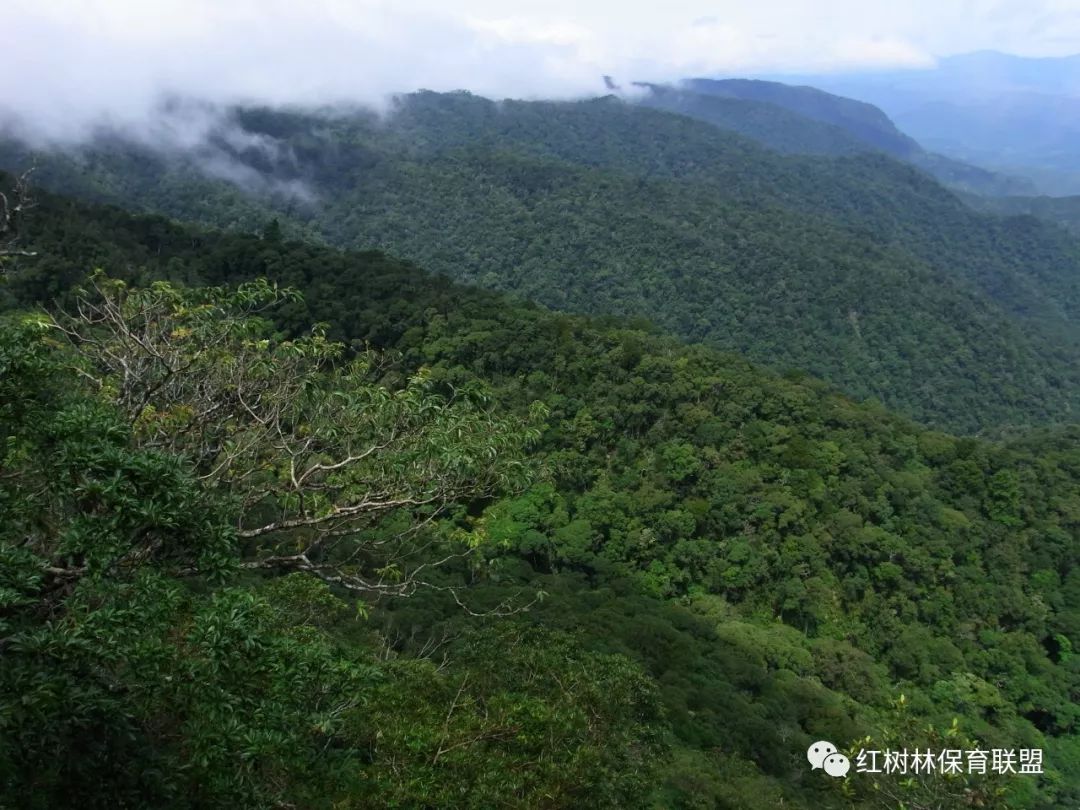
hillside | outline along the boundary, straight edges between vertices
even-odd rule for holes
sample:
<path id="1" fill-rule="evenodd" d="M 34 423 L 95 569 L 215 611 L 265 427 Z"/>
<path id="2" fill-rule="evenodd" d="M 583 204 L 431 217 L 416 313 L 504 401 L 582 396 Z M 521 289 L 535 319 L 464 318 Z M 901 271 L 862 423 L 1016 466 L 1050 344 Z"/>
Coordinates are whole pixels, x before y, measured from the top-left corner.
<path id="1" fill-rule="evenodd" d="M 996 198 L 972 197 L 966 198 L 973 207 L 989 212 L 1009 216 L 1030 215 L 1046 221 L 1055 223 L 1075 233 L 1080 234 L 1080 196 L 1055 197 L 1041 196 L 1036 197 L 1018 196 L 1009 196 Z"/>
<path id="2" fill-rule="evenodd" d="M 879 148 L 838 124 L 805 115 L 770 101 L 718 93 L 714 94 L 697 91 L 691 82 L 689 88 L 655 84 L 639 83 L 635 86 L 649 91 L 636 102 L 645 106 L 691 117 L 746 137 L 781 153 L 830 156 L 851 155 Z"/>
<path id="3" fill-rule="evenodd" d="M 649 104 L 694 117 L 753 138 L 772 148 L 793 153 L 835 155 L 873 150 L 883 152 L 917 167 L 949 187 L 982 195 L 1030 194 L 1035 191 L 1032 183 L 930 152 L 904 133 L 879 109 L 870 104 L 831 94 L 811 87 L 748 79 L 693 79 L 682 83 L 681 89 L 666 88 L 665 97 L 644 100 Z"/>
<path id="4" fill-rule="evenodd" d="M 893 791 L 913 805 L 1029 808 L 1076 805 L 1076 645 L 1080 643 L 1080 439 L 1073 430 L 1031 435 L 1012 445 L 954 438 L 851 400 L 800 373 L 779 376 L 704 346 L 689 346 L 630 321 L 565 315 L 453 283 L 376 252 L 344 253 L 279 237 L 214 234 L 42 195 L 26 224 L 27 243 L 40 254 L 8 269 L 4 309 L 71 296 L 89 267 L 103 267 L 135 287 L 167 278 L 190 289 L 156 288 L 177 318 L 200 318 L 199 290 L 267 278 L 303 292 L 262 313 L 292 337 L 323 321 L 331 338 L 385 352 L 377 383 L 393 389 L 422 366 L 434 392 L 487 402 L 495 431 L 544 403 L 547 425 L 528 455 L 541 472 L 532 480 L 443 516 L 419 545 L 439 557 L 463 530 L 483 558 L 452 565 L 434 583 L 457 586 L 476 613 L 540 588 L 548 597 L 518 617 L 472 619 L 439 589 L 376 605 L 369 621 L 336 596 L 290 578 L 252 582 L 225 566 L 213 578 L 188 583 L 181 543 L 216 536 L 205 524 L 231 508 L 184 455 L 173 458 L 109 416 L 116 387 L 93 387 L 79 373 L 97 344 L 65 349 L 39 329 L 5 323 L 0 331 L 0 411 L 8 438 L 0 504 L 20 504 L 0 531 L 0 548 L 12 574 L 0 698 L 37 682 L 0 744 L 0 778 L 13 801 L 54 807 L 75 783 L 85 806 L 115 806 L 119 794 L 136 804 L 265 806 L 267 801 L 498 806 L 885 808 Z M 959 780 L 879 778 L 886 795 L 855 779 L 846 789 L 808 770 L 803 752 L 817 738 L 856 748 L 867 734 L 876 746 L 1044 748 L 1047 775 Z M 133 542 L 166 531 L 168 556 L 156 557 L 154 544 L 87 590 L 57 597 L 35 571 L 28 539 L 52 531 L 65 542 Z M 183 440 L 185 401 L 153 404 L 139 414 L 140 429 Z M 396 544 L 410 523 L 401 509 L 363 535 Z M 68 716 L 66 691 L 99 713 L 88 728 Z M 319 712 L 323 694 L 357 696 L 336 718 Z M 62 596 L 70 620 L 46 625 L 40 605 Z M 235 352 L 252 352 L 281 341 L 251 342 L 247 327 Z M 55 756 L 94 739 L 93 758 Z M 196 339 L 187 327 L 162 334 L 167 343 Z M 186 692 L 185 667 L 199 673 L 199 694 Z M 210 369 L 237 361 L 216 345 Z M 219 736 L 230 703 L 245 708 Z M 221 566 L 219 550 L 195 559 Z"/>
<path id="5" fill-rule="evenodd" d="M 750 100 L 772 104 L 809 119 L 836 126 L 862 143 L 897 157 L 907 157 L 921 151 L 921 147 L 911 138 L 898 130 L 893 122 L 879 109 L 870 104 L 834 95 L 812 87 L 787 85 L 782 83 L 745 79 L 691 79 L 682 84 L 695 94 Z"/>
<path id="6" fill-rule="evenodd" d="M 704 123 L 606 98 L 576 103 L 492 102 L 467 94 L 405 96 L 387 121 L 367 113 L 328 115 L 258 109 L 234 111 L 200 153 L 160 154 L 130 143 L 103 143 L 76 158 L 41 158 L 40 182 L 93 199 L 112 201 L 207 224 L 253 230 L 277 216 L 286 232 L 342 246 L 383 248 L 458 280 L 521 295 L 561 310 L 647 317 L 677 334 L 781 368 L 805 368 L 858 397 L 872 397 L 928 423 L 968 432 L 1012 424 L 1068 421 L 1080 401 L 1076 319 L 1080 309 L 1080 246 L 1057 229 L 1037 222 L 978 215 L 921 173 L 881 155 L 828 158 L 781 155 Z M 8 167 L 26 161 L 26 153 L 9 147 L 0 162 Z"/>
<path id="7" fill-rule="evenodd" d="M 941 58 L 935 66 L 923 69 L 764 77 L 795 84 L 808 84 L 834 93 L 873 104 L 885 111 L 899 127 L 928 149 L 1029 180 L 1036 186 L 1035 191 L 1011 193 L 1073 195 L 1080 193 L 1080 152 L 1077 148 L 1077 118 L 1080 87 L 1080 59 L 1077 55 L 1033 58 L 991 51 L 982 51 Z"/>

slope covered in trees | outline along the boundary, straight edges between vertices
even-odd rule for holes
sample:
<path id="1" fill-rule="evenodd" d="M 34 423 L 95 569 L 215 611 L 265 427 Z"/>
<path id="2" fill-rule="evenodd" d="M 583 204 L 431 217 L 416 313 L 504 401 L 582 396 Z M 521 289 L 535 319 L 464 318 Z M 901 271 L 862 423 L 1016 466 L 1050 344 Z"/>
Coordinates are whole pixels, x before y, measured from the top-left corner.
<path id="1" fill-rule="evenodd" d="M 403 563 L 412 540 L 423 545 L 425 578 L 438 576 L 436 555 L 467 556 L 471 544 L 449 538 L 455 520 L 430 528 L 447 504 L 495 494 L 478 472 L 523 468 L 517 451 L 530 435 L 519 420 L 494 422 L 463 397 L 453 401 L 350 374 L 357 360 L 329 367 L 319 333 L 288 342 L 275 338 L 250 308 L 283 300 L 265 283 L 187 293 L 160 282 L 141 292 L 97 276 L 93 292 L 76 295 L 79 314 L 0 321 L 0 421 L 6 435 L 0 465 L 0 648 L 0 805 L 13 808 L 118 807 L 624 806 L 647 788 L 664 732 L 654 688 L 626 658 L 590 652 L 564 633 L 525 633 L 511 625 L 457 634 L 440 666 L 422 654 L 401 658 L 360 620 L 367 599 L 409 581 Z M 459 474 L 473 482 L 446 501 L 429 489 Z M 360 420 L 383 422 L 374 445 Z M 430 584 L 456 595 L 455 582 Z M 303 446 L 290 456 L 278 441 Z M 349 400 L 366 403 L 351 414 Z"/>
<path id="2" fill-rule="evenodd" d="M 834 156 L 855 154 L 870 151 L 891 152 L 836 122 L 810 117 L 769 100 L 728 93 L 707 93 L 697 88 L 691 81 L 680 86 L 640 83 L 635 85 L 648 91 L 644 96 L 633 99 L 644 106 L 685 115 L 737 133 L 782 153 Z"/>
<path id="3" fill-rule="evenodd" d="M 853 401 L 799 373 L 778 376 L 705 346 L 687 346 L 641 323 L 550 311 L 451 283 L 375 252 L 344 253 L 283 239 L 191 231 L 156 219 L 45 198 L 26 223 L 38 257 L 7 266 L 6 309 L 58 298 L 71 313 L 116 289 L 141 313 L 155 304 L 154 339 L 205 357 L 224 373 L 254 359 L 265 381 L 283 362 L 312 376 L 306 413 L 317 414 L 321 388 L 413 413 L 407 393 L 422 380 L 417 442 L 402 449 L 450 470 L 495 441 L 497 489 L 464 491 L 434 517 L 420 506 L 370 514 L 353 538 L 358 559 L 311 554 L 339 583 L 248 564 L 288 557 L 306 534 L 248 545 L 237 531 L 266 518 L 266 503 L 303 515 L 286 466 L 264 478 L 208 475 L 221 457 L 192 451 L 189 407 L 207 395 L 173 384 L 144 393 L 133 423 L 101 323 L 3 327 L 4 656 L 0 780 L 14 805 L 54 806 L 81 790 L 87 805 L 891 807 L 907 806 L 1070 807 L 1079 801 L 1080 437 L 1071 429 L 1027 436 L 1011 445 L 952 437 Z M 828 780 L 805 765 L 806 745 L 827 738 L 848 749 L 868 737 L 883 747 L 1045 748 L 1047 773 L 1039 778 Z M 409 598 L 378 604 L 365 620 L 350 589 L 388 581 L 386 551 L 406 539 L 414 562 L 443 562 Z M 71 293 L 89 267 L 105 267 L 134 286 Z M 314 321 L 347 347 L 327 366 L 305 336 Z M 316 434 L 328 453 L 351 439 L 350 420 L 319 420 L 339 430 Z M 364 467 L 353 500 L 388 482 L 378 467 Z M 361 376 L 341 376 L 354 352 L 377 359 Z M 259 436 L 258 419 L 221 423 L 237 437 Z M 470 617 L 547 597 L 512 617 Z M 265 469 L 260 454 L 238 456 L 238 471 Z M 242 312 L 264 296 L 273 297 L 257 323 Z M 530 447 L 527 428 L 541 414 L 547 424 Z M 282 297 L 259 278 L 304 291 Z M 236 292 L 206 290 L 205 285 L 247 285 Z"/>
<path id="4" fill-rule="evenodd" d="M 975 208 L 989 212 L 1011 216 L 1028 215 L 1057 224 L 1076 234 L 1080 234 L 1080 196 L 1051 197 L 1047 196 L 1007 196 L 990 198 L 972 195 L 964 198 Z"/>
<path id="5" fill-rule="evenodd" d="M 1001 425 L 1064 421 L 1079 403 L 1076 314 L 1080 308 L 1080 249 L 1066 234 L 1030 219 L 1002 219 L 976 214 L 927 177 L 884 156 L 862 155 L 833 159 L 780 155 L 702 122 L 608 98 L 578 103 L 492 102 L 466 94 L 424 93 L 404 98 L 387 121 L 367 113 L 319 115 L 269 110 L 237 110 L 201 154 L 162 155 L 127 143 L 102 144 L 78 158 L 42 158 L 40 181 L 78 193 L 219 226 L 253 230 L 277 215 L 285 232 L 344 246 L 383 248 L 461 281 L 518 294 L 559 309 L 649 317 L 672 332 L 779 367 L 806 368 L 858 397 L 873 397 L 926 422 L 968 432 Z M 247 189 L 212 175 L 224 165 Z M 26 154 L 8 149 L 3 161 L 19 164 Z"/>
<path id="6" fill-rule="evenodd" d="M 947 56 L 928 68 L 775 77 L 785 82 L 822 88 L 849 98 L 867 101 L 886 111 L 899 126 L 926 147 L 961 160 L 971 161 L 1032 180 L 1040 194 L 1073 195 L 1080 193 L 1080 152 L 1077 148 L 1077 65 L 1080 60 L 1075 55 L 1033 58 L 987 50 Z"/>
<path id="7" fill-rule="evenodd" d="M 777 82 L 742 79 L 729 79 L 715 80 L 700 78 L 685 81 L 683 85 L 693 93 L 724 98 L 735 98 L 767 103 L 792 111 L 803 117 L 836 126 L 866 145 L 898 157 L 906 157 L 922 150 L 914 140 L 900 132 L 886 114 L 871 104 L 831 94 L 810 86 L 795 86 Z"/>
<path id="8" fill-rule="evenodd" d="M 869 151 L 879 151 L 920 168 L 947 186 L 982 195 L 1026 194 L 1035 191 L 1032 183 L 927 151 L 914 140 L 900 131 L 882 111 L 872 105 L 824 92 L 812 87 L 757 80 L 734 79 L 724 80 L 692 79 L 673 87 L 651 86 L 652 92 L 642 100 L 643 104 L 690 116 L 739 133 L 780 151 L 798 154 L 847 155 Z"/>

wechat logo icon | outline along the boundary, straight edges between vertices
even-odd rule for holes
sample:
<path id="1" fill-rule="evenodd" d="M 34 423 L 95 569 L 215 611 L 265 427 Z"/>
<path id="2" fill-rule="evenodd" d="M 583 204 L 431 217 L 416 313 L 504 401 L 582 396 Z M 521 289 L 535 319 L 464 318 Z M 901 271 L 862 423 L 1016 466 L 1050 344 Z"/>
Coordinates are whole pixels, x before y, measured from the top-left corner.
<path id="1" fill-rule="evenodd" d="M 814 770 L 820 768 L 833 777 L 843 777 L 850 771 L 850 760 L 843 754 L 839 753 L 834 745 L 827 741 L 819 741 L 812 744 L 807 750 L 807 758 Z"/>

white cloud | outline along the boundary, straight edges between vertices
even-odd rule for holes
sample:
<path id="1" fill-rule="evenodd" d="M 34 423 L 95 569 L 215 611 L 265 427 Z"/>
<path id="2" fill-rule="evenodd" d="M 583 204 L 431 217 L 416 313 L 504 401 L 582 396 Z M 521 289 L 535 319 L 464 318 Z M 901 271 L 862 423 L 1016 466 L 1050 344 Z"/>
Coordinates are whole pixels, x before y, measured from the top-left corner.
<path id="1" fill-rule="evenodd" d="M 837 42 L 834 50 L 836 63 L 833 68 L 855 65 L 865 68 L 923 68 L 932 67 L 936 61 L 931 55 L 902 40 L 883 38 L 871 39 L 842 39 Z"/>
<path id="2" fill-rule="evenodd" d="M 346 101 L 379 104 L 388 94 L 423 87 L 438 90 L 463 88 L 494 97 L 576 96 L 603 92 L 603 73 L 627 80 L 670 80 L 696 74 L 923 66 L 942 54 L 991 47 L 1031 54 L 1080 50 L 1080 26 L 1074 0 L 911 0 L 902 3 L 867 0 L 672 0 L 659 3 L 565 0 L 397 0 L 61 0 L 4 0 L 5 45 L 0 50 L 0 107 L 20 114 L 26 128 L 55 137 L 77 137 L 104 117 L 123 124 L 144 123 L 163 92 L 221 102 L 256 99 L 270 102 L 327 103 Z"/>

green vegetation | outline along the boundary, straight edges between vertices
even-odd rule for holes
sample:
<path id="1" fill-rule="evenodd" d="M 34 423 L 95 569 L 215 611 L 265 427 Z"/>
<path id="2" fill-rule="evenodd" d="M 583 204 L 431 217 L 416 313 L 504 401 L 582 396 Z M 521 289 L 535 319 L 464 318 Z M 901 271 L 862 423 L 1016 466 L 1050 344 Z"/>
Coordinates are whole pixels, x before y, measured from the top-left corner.
<path id="1" fill-rule="evenodd" d="M 965 198 L 976 209 L 1008 216 L 1017 216 L 1028 215 L 1060 225 L 1074 233 L 1080 233 L 1080 197 L 1076 196 L 1053 197 L 1043 196 L 1028 196 L 982 197 L 973 195 Z"/>
<path id="2" fill-rule="evenodd" d="M 779 151 L 800 154 L 843 155 L 869 151 L 880 151 L 916 166 L 949 187 L 983 195 L 1024 194 L 1035 190 L 1032 183 L 926 151 L 912 139 L 898 130 L 893 122 L 878 108 L 866 103 L 824 92 L 813 87 L 788 85 L 776 82 L 734 79 L 722 80 L 694 79 L 682 83 L 678 88 L 654 88 L 654 97 L 646 98 L 645 103 L 693 117 L 743 134 Z"/>
<path id="3" fill-rule="evenodd" d="M 695 94 L 709 97 L 748 100 L 769 104 L 792 112 L 802 117 L 837 127 L 862 144 L 898 157 L 908 157 L 923 150 L 914 140 L 900 132 L 884 112 L 871 104 L 831 94 L 813 87 L 788 85 L 780 82 L 740 79 L 713 80 L 707 79 L 693 79 L 682 83 L 683 87 Z"/>
<path id="4" fill-rule="evenodd" d="M 1065 427 L 997 443 L 936 433 L 794 371 L 780 376 L 706 346 L 686 345 L 639 321 L 560 314 L 436 277 L 377 252 L 346 253 L 286 239 L 269 223 L 263 236 L 218 235 L 45 197 L 26 224 L 38 257 L 7 266 L 5 310 L 56 301 L 69 315 L 10 315 L 0 333 L 2 640 L 0 679 L 0 803 L 21 806 L 259 806 L 808 808 L 954 806 L 1045 808 L 1080 804 L 1077 694 L 1080 677 L 1080 431 Z M 806 767 L 804 749 L 818 738 L 855 748 L 866 738 L 908 748 L 969 740 L 988 747 L 1045 748 L 1047 774 L 980 781 L 828 779 Z M 328 468 L 382 434 L 407 438 L 341 476 Z M 397 492 L 412 504 L 352 512 L 375 492 Z M 314 521 L 245 536 L 283 516 Z M 238 380 L 261 391 L 250 414 Z M 429 503 L 431 481 L 450 483 Z M 84 274 L 101 265 L 119 280 Z"/>
<path id="5" fill-rule="evenodd" d="M 1080 248 L 1066 233 L 1028 218 L 1004 219 L 978 214 L 920 172 L 878 153 L 828 158 L 777 154 L 709 124 L 609 98 L 576 103 L 492 102 L 466 94 L 423 93 L 405 98 L 387 121 L 370 114 L 318 114 L 251 109 L 233 111 L 201 155 L 165 155 L 125 144 L 101 144 L 78 158 L 42 158 L 40 181 L 88 197 L 242 231 L 258 230 L 276 216 L 283 234 L 347 247 L 383 249 L 457 280 L 523 296 L 558 310 L 647 317 L 671 332 L 775 367 L 807 369 L 857 398 L 873 398 L 933 426 L 968 433 L 1067 420 L 1080 404 L 1077 315 L 1080 310 Z M 224 164 L 249 187 L 247 192 L 211 174 Z M 230 147 L 229 126 L 251 134 L 245 149 Z M 24 154 L 9 148 L 1 162 L 19 165 Z"/>
<path id="6" fill-rule="evenodd" d="M 841 122 L 808 115 L 766 96 L 761 98 L 753 94 L 738 95 L 722 92 L 710 92 L 693 81 L 679 86 L 641 84 L 649 92 L 636 102 L 645 106 L 694 118 L 737 133 L 782 153 L 831 156 L 850 155 L 879 150 L 899 157 L 917 149 L 916 145 L 897 144 L 898 149 L 891 148 L 893 144 L 874 138 L 863 138 Z"/>
<path id="7" fill-rule="evenodd" d="M 142 292 L 100 278 L 95 293 L 79 294 L 77 316 L 11 318 L 0 327 L 0 419 L 5 435 L 0 480 L 0 648 L 0 804 L 6 807 L 535 806 L 623 806 L 647 786 L 662 729 L 652 688 L 627 660 L 590 653 L 564 635 L 517 637 L 513 628 L 475 630 L 449 647 L 454 661 L 437 667 L 419 657 L 401 661 L 357 619 L 364 610 L 330 593 L 374 595 L 416 585 L 417 571 L 401 571 L 414 537 L 423 538 L 424 566 L 436 575 L 437 557 L 465 558 L 476 544 L 452 505 L 496 494 L 502 468 L 521 468 L 520 443 L 533 435 L 527 425 L 481 417 L 472 405 L 358 379 L 321 363 L 334 348 L 319 336 L 282 342 L 249 309 L 278 299 L 265 283 L 186 293 L 161 282 Z M 362 449 L 370 439 L 364 420 L 379 426 L 373 453 Z M 499 649 L 500 668 L 490 668 L 492 648 Z M 454 584 L 431 584 L 456 598 Z M 250 572 L 267 570 L 278 576 L 253 579 Z"/>

